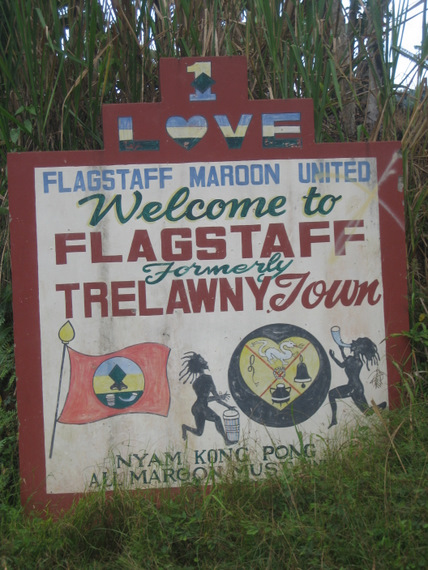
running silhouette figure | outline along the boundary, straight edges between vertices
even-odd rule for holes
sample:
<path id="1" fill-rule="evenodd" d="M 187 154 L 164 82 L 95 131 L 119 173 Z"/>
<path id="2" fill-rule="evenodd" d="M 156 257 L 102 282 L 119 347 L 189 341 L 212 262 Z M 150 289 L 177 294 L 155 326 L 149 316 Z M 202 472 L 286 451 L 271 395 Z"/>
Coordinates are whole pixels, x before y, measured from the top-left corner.
<path id="1" fill-rule="evenodd" d="M 356 340 L 352 341 L 349 347 L 351 354 L 346 357 L 343 345 L 339 346 L 343 361 L 340 361 L 335 355 L 333 350 L 329 351 L 330 356 L 338 366 L 344 370 L 348 379 L 348 383 L 330 390 L 329 395 L 329 399 L 332 411 L 332 419 L 329 428 L 337 424 L 337 405 L 336 400 L 350 397 L 358 408 L 364 413 L 369 412 L 373 412 L 366 399 L 364 393 L 364 387 L 360 377 L 361 370 L 364 364 L 366 364 L 368 371 L 370 366 L 379 364 L 379 355 L 375 344 L 367 336 Z M 383 410 L 386 406 L 386 402 L 383 402 L 377 406 Z"/>
<path id="2" fill-rule="evenodd" d="M 196 427 L 192 427 L 185 424 L 182 425 L 182 438 L 187 441 L 187 432 L 200 436 L 203 434 L 206 420 L 214 422 L 216 429 L 223 437 L 226 445 L 231 445 L 236 442 L 232 442 L 228 439 L 220 416 L 211 409 L 208 404 L 213 401 L 215 401 L 233 411 L 234 407 L 224 403 L 231 396 L 227 393 L 219 395 L 217 391 L 212 377 L 209 373 L 208 364 L 202 356 L 194 352 L 188 352 L 183 358 L 184 362 L 183 367 L 180 373 L 179 380 L 185 383 L 189 380 L 196 394 L 197 399 L 192 406 L 191 411 L 195 420 Z"/>

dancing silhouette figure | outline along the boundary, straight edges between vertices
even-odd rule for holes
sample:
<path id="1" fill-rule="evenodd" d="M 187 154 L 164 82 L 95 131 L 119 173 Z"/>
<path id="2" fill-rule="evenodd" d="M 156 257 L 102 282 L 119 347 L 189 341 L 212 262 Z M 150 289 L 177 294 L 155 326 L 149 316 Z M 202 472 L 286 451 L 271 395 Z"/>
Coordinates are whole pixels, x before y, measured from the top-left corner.
<path id="1" fill-rule="evenodd" d="M 223 437 L 226 445 L 231 445 L 236 442 L 230 441 L 227 436 L 220 416 L 209 407 L 209 403 L 215 401 L 227 408 L 233 411 L 234 407 L 224 402 L 231 396 L 226 392 L 225 394 L 218 394 L 212 377 L 209 373 L 208 364 L 202 356 L 194 352 L 189 352 L 183 357 L 184 363 L 180 375 L 179 380 L 185 383 L 189 380 L 195 392 L 197 398 L 192 406 L 191 411 L 195 420 L 195 428 L 185 424 L 182 425 L 182 438 L 187 441 L 187 431 L 199 437 L 203 434 L 206 420 L 214 422 L 216 429 Z"/>
<path id="2" fill-rule="evenodd" d="M 365 397 L 363 384 L 360 378 L 360 374 L 364 363 L 369 371 L 370 366 L 377 365 L 379 361 L 379 355 L 375 343 L 365 336 L 351 342 L 349 349 L 351 353 L 347 357 L 343 346 L 339 346 L 343 361 L 340 361 L 335 355 L 333 350 L 329 351 L 330 356 L 338 366 L 344 370 L 349 382 L 329 391 L 329 400 L 332 411 L 332 419 L 329 428 L 337 424 L 337 405 L 336 400 L 350 397 L 358 408 L 364 413 L 373 412 Z M 386 406 L 386 402 L 383 402 L 377 406 L 383 410 Z"/>

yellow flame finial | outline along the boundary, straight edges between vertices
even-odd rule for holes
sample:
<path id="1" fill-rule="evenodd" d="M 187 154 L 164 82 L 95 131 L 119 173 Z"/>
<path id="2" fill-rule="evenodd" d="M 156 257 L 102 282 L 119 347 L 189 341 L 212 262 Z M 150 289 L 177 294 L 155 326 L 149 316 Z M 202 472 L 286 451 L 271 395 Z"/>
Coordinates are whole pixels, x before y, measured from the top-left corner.
<path id="1" fill-rule="evenodd" d="M 70 322 L 71 321 L 67 321 L 61 328 L 59 331 L 58 335 L 60 339 L 63 344 L 67 344 L 73 340 L 75 336 L 75 332 L 73 327 Z"/>

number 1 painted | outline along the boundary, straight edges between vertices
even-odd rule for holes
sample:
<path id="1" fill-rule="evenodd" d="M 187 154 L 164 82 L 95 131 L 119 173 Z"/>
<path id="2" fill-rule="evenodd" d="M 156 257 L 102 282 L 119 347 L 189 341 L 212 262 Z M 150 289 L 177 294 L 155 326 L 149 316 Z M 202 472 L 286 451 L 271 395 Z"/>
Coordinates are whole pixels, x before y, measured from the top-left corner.
<path id="1" fill-rule="evenodd" d="M 190 94 L 189 101 L 212 101 L 216 100 L 216 95 L 211 92 L 211 88 L 215 83 L 211 76 L 211 62 L 197 62 L 192 65 L 187 67 L 187 72 L 195 74 L 195 78 L 191 84 L 194 88 L 195 92 Z"/>

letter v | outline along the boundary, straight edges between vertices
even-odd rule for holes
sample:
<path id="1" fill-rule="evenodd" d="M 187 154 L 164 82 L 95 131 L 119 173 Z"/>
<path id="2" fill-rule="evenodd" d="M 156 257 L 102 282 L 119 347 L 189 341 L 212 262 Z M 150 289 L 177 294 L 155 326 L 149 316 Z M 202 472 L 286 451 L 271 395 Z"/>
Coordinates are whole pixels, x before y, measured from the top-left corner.
<path id="1" fill-rule="evenodd" d="M 247 130 L 253 115 L 245 114 L 241 116 L 235 131 L 234 132 L 226 115 L 213 115 L 225 139 L 227 144 L 230 149 L 237 149 L 241 148 L 242 143 L 246 135 Z"/>

